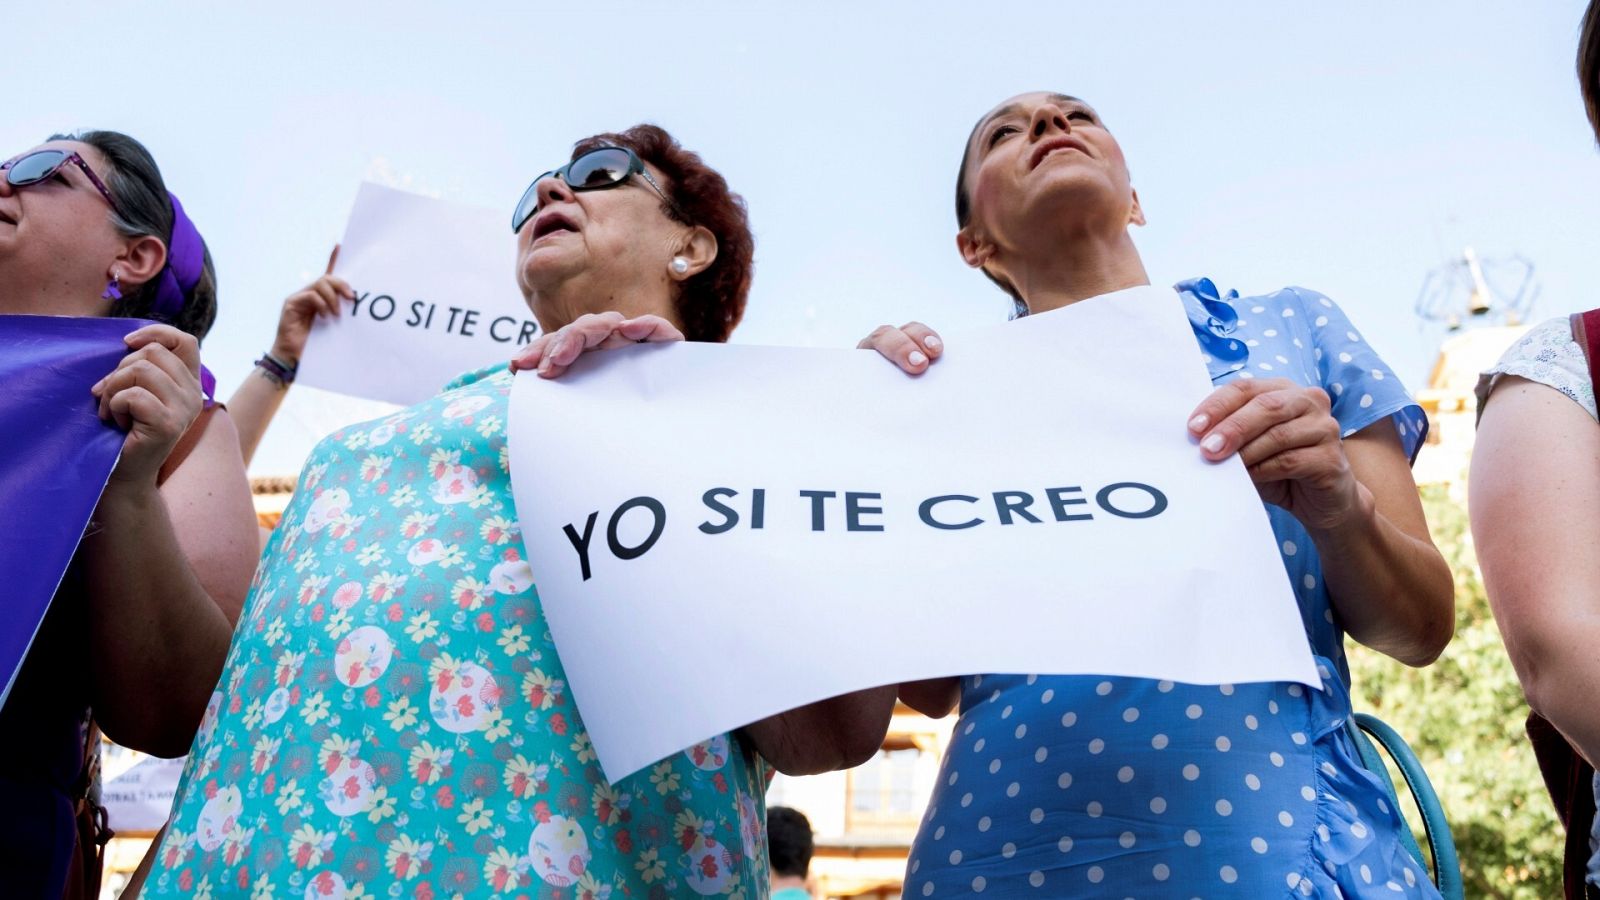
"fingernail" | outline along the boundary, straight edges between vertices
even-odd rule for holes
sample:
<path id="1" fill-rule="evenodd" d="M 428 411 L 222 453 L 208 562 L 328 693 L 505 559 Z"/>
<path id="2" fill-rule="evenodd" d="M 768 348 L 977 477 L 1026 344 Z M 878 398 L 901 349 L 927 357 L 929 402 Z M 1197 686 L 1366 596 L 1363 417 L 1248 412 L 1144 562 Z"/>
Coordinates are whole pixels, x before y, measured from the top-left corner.
<path id="1" fill-rule="evenodd" d="M 927 362 L 927 357 L 920 351 L 913 350 L 908 356 L 908 361 L 911 366 L 920 366 Z"/>
<path id="2" fill-rule="evenodd" d="M 933 335 L 929 335 L 924 340 L 924 345 L 931 351 L 936 351 L 943 347 L 941 339 Z"/>
<path id="3" fill-rule="evenodd" d="M 1203 413 L 1195 416 L 1187 423 L 1190 430 L 1197 433 L 1203 431 L 1209 423 L 1209 417 Z"/>
<path id="4" fill-rule="evenodd" d="M 1208 452 L 1215 453 L 1221 450 L 1224 444 L 1224 438 L 1219 434 L 1212 434 L 1203 440 L 1201 443 L 1202 448 Z"/>
<path id="5" fill-rule="evenodd" d="M 546 354 L 541 360 L 536 370 L 541 374 L 546 374 L 551 370 L 552 366 L 551 358 L 549 354 Z"/>

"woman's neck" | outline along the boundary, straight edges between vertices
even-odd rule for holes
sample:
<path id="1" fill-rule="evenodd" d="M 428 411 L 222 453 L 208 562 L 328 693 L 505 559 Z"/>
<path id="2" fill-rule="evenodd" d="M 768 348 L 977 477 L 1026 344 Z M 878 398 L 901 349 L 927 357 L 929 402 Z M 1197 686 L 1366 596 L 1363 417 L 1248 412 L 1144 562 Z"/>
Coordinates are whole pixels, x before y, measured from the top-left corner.
<path id="1" fill-rule="evenodd" d="M 57 316 L 90 317 L 106 315 L 111 303 L 99 296 L 104 287 L 103 283 L 93 289 L 81 280 L 53 273 L 49 278 L 13 278 L 9 272 L 0 271 L 0 313 Z M 122 291 L 128 292 L 134 289 L 125 284 Z"/>
<path id="2" fill-rule="evenodd" d="M 1077 235 L 1067 242 L 1058 241 L 1027 253 L 1028 265 L 1013 265 L 1013 284 L 1024 299 L 1030 313 L 1041 313 L 1067 306 L 1084 299 L 1151 283 L 1127 229 L 1120 229 L 1111 236 Z"/>
<path id="3" fill-rule="evenodd" d="M 655 315 L 666 319 L 681 330 L 682 323 L 672 298 L 676 286 L 665 275 L 656 284 L 598 284 L 585 278 L 574 278 L 538 290 L 528 299 L 543 332 L 551 333 L 571 323 L 582 315 L 615 311 L 630 319 L 644 315 Z"/>

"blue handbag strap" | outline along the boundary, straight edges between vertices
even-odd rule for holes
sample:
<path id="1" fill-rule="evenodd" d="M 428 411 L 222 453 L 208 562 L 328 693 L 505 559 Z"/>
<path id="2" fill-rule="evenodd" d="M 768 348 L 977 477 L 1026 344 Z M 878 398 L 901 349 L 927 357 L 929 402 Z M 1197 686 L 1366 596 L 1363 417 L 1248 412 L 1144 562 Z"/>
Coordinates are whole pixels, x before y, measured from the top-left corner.
<path id="1" fill-rule="evenodd" d="M 1416 755 L 1405 741 L 1393 728 L 1370 714 L 1355 713 L 1346 727 L 1367 768 L 1379 776 L 1394 796 L 1394 787 L 1383 761 L 1367 736 L 1371 735 L 1393 760 L 1402 775 L 1422 817 L 1425 835 L 1433 862 L 1432 873 L 1435 884 L 1445 900 L 1459 900 L 1464 897 L 1464 888 L 1455 845 L 1438 796 Z M 1409 830 L 1402 828 L 1402 836 L 1408 848 L 1421 863 L 1427 863 Z"/>
<path id="2" fill-rule="evenodd" d="M 1346 730 L 1358 750 L 1364 767 L 1381 781 L 1389 797 L 1397 802 L 1398 795 L 1384 759 L 1377 746 L 1363 732 L 1352 715 Z M 1400 830 L 1400 840 L 1414 859 L 1426 867 L 1428 863 L 1428 859 L 1417 842 L 1409 826 Z"/>

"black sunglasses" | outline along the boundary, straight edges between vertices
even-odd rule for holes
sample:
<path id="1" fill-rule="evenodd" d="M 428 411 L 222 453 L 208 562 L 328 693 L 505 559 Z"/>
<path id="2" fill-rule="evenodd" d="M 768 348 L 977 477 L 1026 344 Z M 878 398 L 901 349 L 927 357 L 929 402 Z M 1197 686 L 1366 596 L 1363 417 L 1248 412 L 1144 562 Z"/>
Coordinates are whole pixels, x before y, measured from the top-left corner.
<path id="1" fill-rule="evenodd" d="M 5 179 L 11 186 L 20 188 L 38 184 L 52 177 L 68 164 L 74 165 L 81 170 L 114 211 L 119 211 L 116 201 L 107 187 L 78 153 L 51 148 L 38 150 L 20 155 L 0 164 L 0 170 L 5 171 Z"/>
<path id="2" fill-rule="evenodd" d="M 621 186 L 632 174 L 639 174 L 658 194 L 676 218 L 686 222 L 691 221 L 684 212 L 663 190 L 645 168 L 639 157 L 630 149 L 618 147 L 602 147 L 582 154 L 561 168 L 541 174 L 529 185 L 516 206 L 512 219 L 513 233 L 518 232 L 539 210 L 538 186 L 545 178 L 554 177 L 562 179 L 572 191 L 604 190 Z"/>

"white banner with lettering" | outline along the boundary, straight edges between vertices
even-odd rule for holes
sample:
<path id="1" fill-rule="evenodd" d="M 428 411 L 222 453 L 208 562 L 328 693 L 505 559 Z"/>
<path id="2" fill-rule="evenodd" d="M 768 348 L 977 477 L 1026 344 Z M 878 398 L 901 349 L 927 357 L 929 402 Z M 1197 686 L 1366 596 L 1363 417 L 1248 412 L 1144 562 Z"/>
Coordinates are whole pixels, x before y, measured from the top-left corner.
<path id="1" fill-rule="evenodd" d="M 948 337 L 946 355 L 920 378 L 910 378 L 872 352 L 700 344 L 645 345 L 586 355 L 559 381 L 519 374 L 512 395 L 508 437 L 516 506 L 538 591 L 577 705 L 607 775 L 615 780 L 716 734 L 836 694 L 906 680 L 986 672 L 1111 674 L 1207 683 L 1290 681 L 1318 684 L 1301 619 L 1263 507 L 1240 461 L 1206 464 L 1186 430 L 1187 417 L 1211 388 L 1185 315 L 1169 288 L 1135 288 L 982 331 Z"/>
<path id="2" fill-rule="evenodd" d="M 509 359 L 537 335 L 537 325 L 515 282 L 515 237 L 509 232 L 509 215 L 363 182 L 350 217 L 334 271 L 349 282 L 357 298 L 345 301 L 340 319 L 319 318 L 308 339 L 298 375 L 300 383 L 360 397 L 407 405 L 429 398 L 460 373 Z"/>

